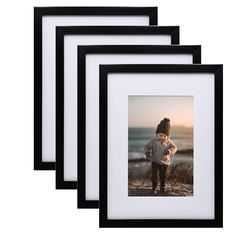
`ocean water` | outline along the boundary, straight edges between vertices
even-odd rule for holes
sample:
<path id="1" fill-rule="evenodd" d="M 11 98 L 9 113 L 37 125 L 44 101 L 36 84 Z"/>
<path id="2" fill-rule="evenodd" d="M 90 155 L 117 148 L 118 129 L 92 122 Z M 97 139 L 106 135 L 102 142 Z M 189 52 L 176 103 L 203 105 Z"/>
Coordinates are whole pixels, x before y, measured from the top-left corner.
<path id="1" fill-rule="evenodd" d="M 128 159 L 130 160 L 141 159 L 145 157 L 144 148 L 144 147 L 151 139 L 155 137 L 155 127 L 153 128 L 129 128 L 128 141 Z M 193 157 L 193 128 L 181 127 L 171 127 L 171 131 L 170 136 L 171 140 L 175 143 L 178 149 L 177 153 L 176 154 L 173 158 L 177 158 L 178 160 L 182 159 L 183 160 Z"/>

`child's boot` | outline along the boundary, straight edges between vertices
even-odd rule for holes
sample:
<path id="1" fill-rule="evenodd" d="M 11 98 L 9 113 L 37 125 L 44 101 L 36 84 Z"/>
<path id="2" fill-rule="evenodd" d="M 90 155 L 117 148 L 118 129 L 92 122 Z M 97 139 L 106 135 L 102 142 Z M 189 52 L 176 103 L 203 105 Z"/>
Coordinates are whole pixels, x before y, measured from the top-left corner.
<path id="1" fill-rule="evenodd" d="M 163 193 L 165 192 L 165 182 L 162 182 L 160 188 L 160 192 Z"/>
<path id="2" fill-rule="evenodd" d="M 165 187 L 162 186 L 160 189 L 160 192 L 163 193 L 165 192 Z"/>
<path id="3" fill-rule="evenodd" d="M 157 187 L 155 188 L 153 188 L 152 190 L 154 197 L 157 193 Z"/>
<path id="4" fill-rule="evenodd" d="M 156 195 L 157 193 L 157 182 L 155 181 L 153 181 L 152 186 L 152 191 L 153 195 Z"/>

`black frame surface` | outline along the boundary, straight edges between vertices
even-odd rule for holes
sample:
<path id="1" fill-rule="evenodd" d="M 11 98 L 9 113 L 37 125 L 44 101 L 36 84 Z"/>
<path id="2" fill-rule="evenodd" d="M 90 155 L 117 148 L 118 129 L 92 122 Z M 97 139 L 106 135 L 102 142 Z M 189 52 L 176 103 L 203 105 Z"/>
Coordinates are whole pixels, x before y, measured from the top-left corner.
<path id="1" fill-rule="evenodd" d="M 100 144 L 100 211 L 100 227 L 223 227 L 223 66 L 221 65 L 108 65 L 100 65 L 100 116 L 99 114 L 100 122 Z M 127 219 L 129 220 L 117 219 L 109 220 L 107 214 L 107 161 L 108 157 L 107 142 L 108 141 L 107 136 L 108 129 L 107 124 L 107 119 L 108 109 L 107 105 L 108 81 L 108 73 L 200 73 L 214 73 L 214 109 L 215 107 L 214 116 L 215 122 L 214 126 L 215 130 L 214 148 L 215 158 L 214 172 L 215 186 L 214 199 L 215 197 L 215 217 L 213 220 L 201 219 Z"/>
<path id="2" fill-rule="evenodd" d="M 35 7 L 34 10 L 34 170 L 55 170 L 55 162 L 43 162 L 42 159 L 42 16 L 70 16 L 77 15 L 112 16 L 118 15 L 122 16 L 129 15 L 133 16 L 136 15 L 145 15 L 149 17 L 149 25 L 157 25 L 157 7 Z"/>
<path id="3" fill-rule="evenodd" d="M 77 55 L 78 59 L 78 64 L 77 68 L 79 68 L 78 73 L 78 114 L 80 114 L 78 121 L 78 129 L 80 133 L 78 140 L 78 162 L 77 173 L 79 181 L 78 186 L 77 195 L 78 193 L 78 208 L 98 208 L 99 201 L 95 200 L 86 200 L 86 149 L 86 129 L 85 131 L 86 123 L 86 73 L 85 75 L 86 67 L 86 56 L 89 54 L 147 54 L 166 54 L 164 55 L 173 54 L 191 54 L 193 57 L 193 64 L 201 64 L 201 45 L 183 46 L 177 46 L 140 45 L 113 45 L 111 46 L 78 46 L 78 51 Z"/>
<path id="4" fill-rule="evenodd" d="M 92 35 L 156 35 L 170 35 L 171 39 L 171 44 L 179 44 L 179 26 L 148 26 L 150 27 L 142 26 L 70 26 L 66 27 L 57 27 L 56 32 L 56 138 L 57 136 L 56 143 L 56 189 L 77 189 L 77 181 L 64 181 L 64 36 L 67 35 L 85 35 L 83 34 Z M 78 96 L 85 96 L 82 94 Z"/>

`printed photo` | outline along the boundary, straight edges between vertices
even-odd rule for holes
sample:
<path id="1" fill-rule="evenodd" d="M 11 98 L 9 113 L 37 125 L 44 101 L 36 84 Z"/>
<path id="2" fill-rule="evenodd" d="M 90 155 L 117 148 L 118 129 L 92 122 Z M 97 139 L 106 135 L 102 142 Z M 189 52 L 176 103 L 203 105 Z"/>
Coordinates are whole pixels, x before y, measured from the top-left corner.
<path id="1" fill-rule="evenodd" d="M 128 196 L 145 196 L 162 197 L 166 196 L 181 197 L 189 197 L 193 196 L 193 192 L 194 178 L 193 174 L 194 154 L 193 146 L 194 128 L 194 100 L 193 96 L 129 96 L 128 111 Z"/>

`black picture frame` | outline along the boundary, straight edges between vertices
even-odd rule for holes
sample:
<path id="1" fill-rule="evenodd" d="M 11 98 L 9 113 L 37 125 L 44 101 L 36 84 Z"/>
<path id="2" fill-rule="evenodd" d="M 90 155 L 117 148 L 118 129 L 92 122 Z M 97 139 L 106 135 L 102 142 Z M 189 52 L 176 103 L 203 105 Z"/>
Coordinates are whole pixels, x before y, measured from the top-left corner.
<path id="1" fill-rule="evenodd" d="M 223 65 L 100 65 L 100 138 L 100 199 L 100 227 L 177 227 L 223 227 Z M 108 181 L 108 164 L 107 166 L 108 158 L 108 129 L 107 125 L 108 119 L 108 73 L 131 73 L 133 72 L 138 73 L 194 73 L 198 74 L 207 73 L 212 73 L 214 76 L 214 106 L 214 166 L 214 209 L 215 215 L 214 219 L 126 219 L 108 219 L 108 189 L 107 185 Z"/>
<path id="2" fill-rule="evenodd" d="M 140 15 L 149 16 L 149 25 L 157 25 L 157 7 L 34 7 L 34 170 L 55 170 L 55 162 L 44 162 L 42 159 L 42 94 L 43 90 L 42 79 L 42 18 L 45 16 L 76 16 L 83 15 L 102 16 L 100 15 L 109 16 L 115 16 L 119 15 L 122 16 L 129 15 L 134 16 Z"/>
<path id="3" fill-rule="evenodd" d="M 79 138 L 78 139 L 78 162 L 77 173 L 79 181 L 78 186 L 77 195 L 78 193 L 78 200 L 77 204 L 78 208 L 99 208 L 99 200 L 86 200 L 86 127 L 86 71 L 85 73 L 86 65 L 86 56 L 90 54 L 96 55 L 97 54 L 101 55 L 102 54 L 161 54 L 179 54 L 191 54 L 193 58 L 193 64 L 201 64 L 201 45 L 191 45 L 185 46 L 181 45 L 174 45 L 170 46 L 162 45 L 117 45 L 107 46 L 101 45 L 103 46 L 78 46 L 78 79 L 78 114 L 80 114 L 78 121 Z"/>
<path id="4" fill-rule="evenodd" d="M 70 26 L 66 27 L 57 27 L 56 32 L 56 138 L 57 136 L 56 143 L 56 189 L 77 189 L 77 181 L 65 181 L 64 178 L 64 36 L 69 35 L 134 35 L 170 35 L 171 39 L 171 44 L 179 44 L 179 26 L 148 26 L 150 27 L 142 26 Z M 84 96 L 83 94 L 78 96 Z"/>

